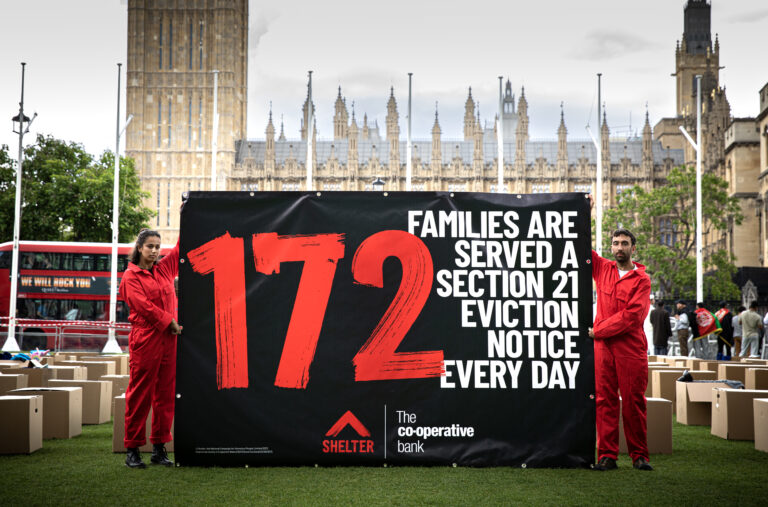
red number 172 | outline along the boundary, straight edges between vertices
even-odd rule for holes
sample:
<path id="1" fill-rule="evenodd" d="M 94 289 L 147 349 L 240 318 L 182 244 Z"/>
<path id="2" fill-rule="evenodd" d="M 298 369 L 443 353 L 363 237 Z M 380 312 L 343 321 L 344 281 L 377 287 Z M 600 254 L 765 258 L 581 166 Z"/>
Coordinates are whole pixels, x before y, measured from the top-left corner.
<path id="1" fill-rule="evenodd" d="M 388 230 L 374 234 L 363 241 L 354 255 L 351 268 L 355 283 L 383 288 L 383 262 L 392 255 L 401 261 L 403 274 L 398 291 L 377 326 L 353 359 L 356 381 L 436 377 L 443 373 L 443 351 L 395 352 L 429 297 L 433 276 L 433 265 L 429 251 L 419 238 L 404 231 Z M 282 262 L 304 262 L 302 273 L 274 385 L 287 388 L 306 388 L 338 261 L 344 257 L 344 236 L 340 234 L 322 234 L 279 236 L 275 233 L 253 234 L 254 265 L 257 271 L 267 275 L 278 274 Z M 248 387 L 247 358 L 247 325 L 245 311 L 245 286 L 243 276 L 236 276 L 244 272 L 243 238 L 233 238 L 227 233 L 188 253 L 194 271 L 201 274 L 214 273 L 214 305 L 216 328 L 218 388 Z"/>

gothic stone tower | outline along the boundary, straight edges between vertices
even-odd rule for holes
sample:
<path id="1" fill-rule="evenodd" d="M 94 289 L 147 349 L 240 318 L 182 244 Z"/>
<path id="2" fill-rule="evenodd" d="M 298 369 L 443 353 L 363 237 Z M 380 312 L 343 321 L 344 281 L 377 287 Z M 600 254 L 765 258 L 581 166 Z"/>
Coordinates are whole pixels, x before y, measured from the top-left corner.
<path id="1" fill-rule="evenodd" d="M 164 243 L 174 242 L 178 234 L 178 212 L 182 192 L 210 188 L 212 143 L 214 70 L 218 71 L 217 189 L 225 189 L 227 178 L 235 162 L 235 141 L 246 138 L 248 0 L 128 0 L 127 113 L 134 115 L 127 131 L 126 154 L 134 159 L 144 190 L 151 194 L 145 204 L 158 213 L 150 225 L 160 231 Z"/>
<path id="2" fill-rule="evenodd" d="M 702 75 L 702 96 L 709 96 L 719 83 L 719 43 L 716 39 L 713 49 L 712 45 L 710 24 L 711 18 L 711 4 L 706 0 L 688 0 L 684 10 L 684 31 L 682 41 L 676 48 L 676 68 L 677 116 L 688 116 L 695 114 L 696 104 L 696 75 Z"/>

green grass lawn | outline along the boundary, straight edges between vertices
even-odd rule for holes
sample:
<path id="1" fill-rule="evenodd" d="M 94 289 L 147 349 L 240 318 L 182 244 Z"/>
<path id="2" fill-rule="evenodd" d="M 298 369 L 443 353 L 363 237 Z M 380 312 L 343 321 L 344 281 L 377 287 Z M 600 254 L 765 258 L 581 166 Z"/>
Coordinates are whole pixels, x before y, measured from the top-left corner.
<path id="1" fill-rule="evenodd" d="M 0 505 L 71 504 L 150 504 L 276 504 L 308 505 L 327 504 L 383 505 L 430 504 L 453 505 L 495 504 L 604 505 L 626 504 L 643 505 L 768 505 L 768 453 L 755 451 L 753 442 L 727 441 L 710 435 L 709 427 L 689 427 L 675 423 L 673 430 L 674 454 L 650 456 L 655 472 L 634 471 L 627 456 L 620 456 L 618 471 L 492 468 L 404 467 L 373 468 L 355 467 L 319 468 L 170 468 L 151 466 L 144 470 L 129 470 L 123 463 L 124 455 L 111 453 L 111 424 L 84 427 L 82 436 L 67 440 L 45 440 L 43 448 L 30 455 L 0 456 Z"/>

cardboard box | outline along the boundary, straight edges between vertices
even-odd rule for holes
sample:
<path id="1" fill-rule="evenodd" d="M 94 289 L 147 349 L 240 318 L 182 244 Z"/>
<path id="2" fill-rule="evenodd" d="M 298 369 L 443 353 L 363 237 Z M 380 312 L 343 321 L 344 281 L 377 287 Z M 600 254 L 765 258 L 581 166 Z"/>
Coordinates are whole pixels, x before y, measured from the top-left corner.
<path id="1" fill-rule="evenodd" d="M 707 426 L 711 425 L 712 407 L 711 409 L 712 397 L 712 391 L 715 387 L 728 388 L 728 384 L 720 382 L 708 382 L 704 383 L 694 382 L 676 382 L 676 417 L 678 423 L 686 425 L 702 425 Z M 708 370 L 712 376 L 715 373 Z"/>
<path id="2" fill-rule="evenodd" d="M 67 366 L 56 365 L 48 367 L 57 370 L 56 379 L 67 380 L 87 380 L 87 371 L 86 367 L 82 366 Z"/>
<path id="3" fill-rule="evenodd" d="M 754 425 L 753 402 L 755 398 L 768 398 L 768 390 L 750 390 L 717 388 L 712 390 L 712 419 L 711 434 L 723 438 L 731 440 L 754 440 Z"/>
<path id="4" fill-rule="evenodd" d="M 694 358 L 688 358 L 686 361 L 686 368 L 689 370 L 702 370 L 702 368 L 700 368 L 701 364 L 705 360 Z"/>
<path id="5" fill-rule="evenodd" d="M 0 371 L 2 371 L 9 368 L 17 368 L 22 367 L 25 363 L 24 361 L 8 360 L 0 360 Z"/>
<path id="6" fill-rule="evenodd" d="M 653 367 L 658 366 L 667 367 L 669 366 L 668 363 L 667 363 L 663 361 L 657 361 L 655 362 L 649 362 L 648 365 L 649 367 Z"/>
<path id="7" fill-rule="evenodd" d="M 125 435 L 125 395 L 114 397 L 115 416 L 113 420 L 113 443 L 112 445 L 114 453 L 125 453 L 124 441 Z M 150 409 L 146 424 L 146 444 L 139 448 L 141 452 L 152 452 L 152 445 L 150 441 L 152 411 Z M 174 452 L 174 444 L 173 440 L 165 444 L 166 452 Z M 174 424 L 172 421 L 171 433 L 174 437 Z"/>
<path id="8" fill-rule="evenodd" d="M 648 366 L 648 380 L 646 389 L 645 394 L 646 398 L 653 397 L 653 372 L 659 370 L 679 372 L 678 377 L 684 372 L 684 369 L 678 368 L 673 368 L 669 366 L 661 367 L 652 367 Z"/>
<path id="9" fill-rule="evenodd" d="M 758 365 L 763 365 L 768 366 L 768 361 L 767 359 L 755 358 L 741 358 L 741 362 L 744 363 Z"/>
<path id="10" fill-rule="evenodd" d="M 768 398 L 755 398 L 753 401 L 754 425 L 755 433 L 755 449 L 765 452 L 768 452 Z"/>
<path id="11" fill-rule="evenodd" d="M 82 358 L 81 361 L 109 361 L 115 363 L 115 375 L 129 375 L 128 359 L 129 355 L 122 354 L 120 355 L 110 355 L 88 356 Z"/>
<path id="12" fill-rule="evenodd" d="M 667 454 L 672 453 L 672 403 L 668 400 L 656 398 L 647 398 L 647 439 L 648 449 L 650 454 Z M 620 415 L 619 422 L 619 452 L 624 453 L 628 452 L 626 441 L 624 434 L 622 417 Z"/>
<path id="13" fill-rule="evenodd" d="M 0 395 L 3 395 L 12 390 L 24 388 L 28 387 L 28 376 L 21 374 L 0 374 Z"/>
<path id="14" fill-rule="evenodd" d="M 82 389 L 78 387 L 31 387 L 12 391 L 8 394 L 19 395 L 38 395 L 43 397 L 43 439 L 60 438 L 70 438 L 82 434 L 82 408 L 83 398 Z"/>
<path id="15" fill-rule="evenodd" d="M 736 380 L 745 383 L 746 378 L 745 377 L 747 368 L 759 368 L 761 367 L 752 364 L 738 363 L 723 363 L 718 365 L 718 379 Z"/>
<path id="16" fill-rule="evenodd" d="M 681 377 L 684 371 L 669 369 L 664 370 L 655 370 L 653 373 L 653 380 L 652 397 L 666 399 L 671 401 L 673 405 L 673 413 L 676 413 L 676 385 L 677 379 Z M 715 373 L 708 370 L 693 370 L 689 372 L 694 380 L 715 380 Z"/>
<path id="17" fill-rule="evenodd" d="M 112 384 L 112 396 L 110 402 L 111 406 L 110 412 L 114 418 L 114 410 L 115 406 L 114 399 L 117 396 L 125 394 L 128 386 L 129 380 L 129 375 L 105 375 L 100 378 L 100 380 L 105 381 L 110 381 Z"/>
<path id="18" fill-rule="evenodd" d="M 50 379 L 54 379 L 57 378 L 57 370 L 48 367 L 38 368 L 19 367 L 14 369 L 7 369 L 2 372 L 6 374 L 23 374 L 28 376 L 27 385 L 29 387 L 45 387 Z"/>
<path id="19" fill-rule="evenodd" d="M 105 381 L 75 380 L 53 380 L 49 382 L 49 386 L 54 387 L 78 387 L 82 389 L 82 405 L 81 409 L 82 417 L 82 424 L 101 424 L 109 421 L 111 416 L 111 391 L 112 387 L 111 382 Z"/>
<path id="20" fill-rule="evenodd" d="M 700 370 L 708 369 L 717 373 L 720 364 L 735 364 L 730 361 L 702 361 L 699 366 Z"/>
<path id="21" fill-rule="evenodd" d="M 0 454 L 29 454 L 42 447 L 43 433 L 43 398 L 39 396 L 0 396 L 0 449 Z"/>
<path id="22" fill-rule="evenodd" d="M 745 376 L 745 388 L 752 390 L 768 390 L 768 368 L 753 368 L 751 367 L 746 369 Z"/>
<path id="23" fill-rule="evenodd" d="M 648 361 L 649 363 L 653 362 L 657 362 L 660 361 L 659 357 L 663 357 L 664 356 L 654 355 L 649 355 L 648 357 Z"/>
<path id="24" fill-rule="evenodd" d="M 86 361 L 82 360 L 76 361 L 63 361 L 58 364 L 60 365 L 75 366 L 85 366 L 87 369 L 87 380 L 97 380 L 104 375 L 115 375 L 115 363 L 111 361 L 98 361 L 90 359 Z"/>

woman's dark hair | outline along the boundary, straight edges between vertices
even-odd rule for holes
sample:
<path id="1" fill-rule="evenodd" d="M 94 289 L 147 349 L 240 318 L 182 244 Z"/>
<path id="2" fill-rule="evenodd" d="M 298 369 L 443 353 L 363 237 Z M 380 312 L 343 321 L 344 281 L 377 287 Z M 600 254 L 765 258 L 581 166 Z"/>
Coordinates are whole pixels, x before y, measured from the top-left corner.
<path id="1" fill-rule="evenodd" d="M 140 230 L 135 243 L 129 255 L 129 261 L 134 264 L 138 265 L 141 257 L 140 249 L 144 244 L 148 237 L 156 237 L 161 238 L 159 232 L 149 229 L 145 228 Z"/>

